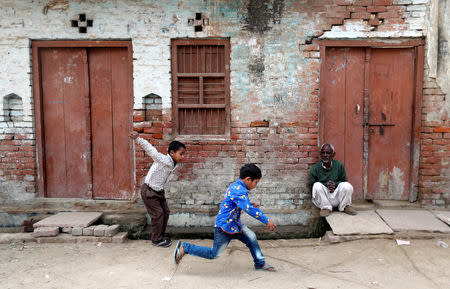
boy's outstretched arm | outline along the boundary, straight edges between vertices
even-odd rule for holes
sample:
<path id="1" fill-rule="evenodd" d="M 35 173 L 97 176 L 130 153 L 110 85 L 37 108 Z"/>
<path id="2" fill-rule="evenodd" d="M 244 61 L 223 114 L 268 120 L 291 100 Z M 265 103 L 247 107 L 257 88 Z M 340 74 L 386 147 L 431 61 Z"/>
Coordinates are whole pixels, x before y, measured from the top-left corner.
<path id="1" fill-rule="evenodd" d="M 264 215 L 263 211 L 257 207 L 252 203 L 250 201 L 247 195 L 245 194 L 239 195 L 239 193 L 234 196 L 233 195 L 233 200 L 239 208 L 240 208 L 245 211 L 249 215 L 265 224 L 268 229 L 272 231 L 276 229 L 276 224 Z"/>
<path id="2" fill-rule="evenodd" d="M 129 135 L 129 137 L 137 141 L 137 142 L 145 151 L 154 161 L 158 161 L 162 163 L 167 163 L 165 164 L 171 165 L 171 164 L 167 162 L 167 160 L 166 155 L 163 154 L 158 152 L 154 146 L 144 139 L 139 137 L 139 133 L 135 132 L 137 131 L 132 131 Z"/>

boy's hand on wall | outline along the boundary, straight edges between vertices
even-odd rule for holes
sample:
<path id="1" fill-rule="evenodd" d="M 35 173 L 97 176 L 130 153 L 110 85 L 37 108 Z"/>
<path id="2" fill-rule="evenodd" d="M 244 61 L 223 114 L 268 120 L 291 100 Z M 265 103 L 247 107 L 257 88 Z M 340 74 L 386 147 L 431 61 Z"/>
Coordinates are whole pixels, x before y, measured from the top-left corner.
<path id="1" fill-rule="evenodd" d="M 138 137 L 139 137 L 139 133 L 135 132 L 137 131 L 132 131 L 129 135 L 130 138 L 135 139 Z"/>
<path id="2" fill-rule="evenodd" d="M 270 231 L 274 231 L 275 230 L 277 226 L 274 222 L 269 219 L 268 224 L 267 222 L 266 226 Z"/>
<path id="3" fill-rule="evenodd" d="M 259 208 L 260 206 L 260 205 L 255 203 L 251 203 L 255 208 Z"/>

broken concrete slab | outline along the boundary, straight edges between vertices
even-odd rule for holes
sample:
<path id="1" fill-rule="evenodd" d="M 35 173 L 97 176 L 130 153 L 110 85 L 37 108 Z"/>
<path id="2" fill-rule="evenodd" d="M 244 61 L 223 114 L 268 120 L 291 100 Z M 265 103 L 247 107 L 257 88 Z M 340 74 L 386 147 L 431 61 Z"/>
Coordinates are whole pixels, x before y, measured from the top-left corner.
<path id="1" fill-rule="evenodd" d="M 34 224 L 34 228 L 43 227 L 87 227 L 92 224 L 96 221 L 101 217 L 103 213 L 99 212 L 63 212 L 46 218 Z"/>
<path id="2" fill-rule="evenodd" d="M 450 229 L 447 225 L 436 218 L 431 212 L 423 210 L 390 210 L 382 209 L 376 211 L 380 216 L 387 224 L 390 227 L 395 231 L 416 231 L 435 232 L 450 233 Z"/>
<path id="3" fill-rule="evenodd" d="M 113 243 L 124 243 L 126 241 L 128 234 L 127 232 L 120 232 L 118 233 L 112 237 L 111 236 L 112 242 Z"/>
<path id="4" fill-rule="evenodd" d="M 353 216 L 346 214 L 342 212 L 332 212 L 330 216 L 326 217 L 327 222 L 329 223 L 332 229 L 334 235 L 353 235 L 358 234 L 362 235 L 371 234 L 393 234 L 393 230 L 383 221 L 375 211 L 358 211 L 358 214 Z"/>
<path id="5" fill-rule="evenodd" d="M 94 234 L 94 228 L 97 226 L 89 226 L 91 227 L 83 228 L 82 231 L 82 235 L 85 236 L 93 236 Z"/>
<path id="6" fill-rule="evenodd" d="M 64 233 L 71 234 L 72 230 L 72 228 L 70 227 L 65 227 L 60 230 Z"/>
<path id="7" fill-rule="evenodd" d="M 435 211 L 433 212 L 436 217 L 447 224 L 450 225 L 450 211 Z"/>
<path id="8" fill-rule="evenodd" d="M 105 235 L 105 230 L 109 227 L 106 225 L 99 225 L 94 227 L 94 236 L 96 236 L 100 237 Z"/>
<path id="9" fill-rule="evenodd" d="M 105 232 L 105 236 L 110 237 L 114 236 L 115 235 L 119 232 L 119 228 L 120 226 L 116 224 L 117 225 L 113 225 L 106 228 Z"/>
<path id="10" fill-rule="evenodd" d="M 72 230 L 72 236 L 81 236 L 83 232 L 83 228 L 81 227 L 74 227 Z"/>
<path id="11" fill-rule="evenodd" d="M 53 237 L 58 235 L 59 233 L 59 227 L 38 227 L 40 228 L 36 228 L 33 233 L 32 233 L 34 237 Z"/>

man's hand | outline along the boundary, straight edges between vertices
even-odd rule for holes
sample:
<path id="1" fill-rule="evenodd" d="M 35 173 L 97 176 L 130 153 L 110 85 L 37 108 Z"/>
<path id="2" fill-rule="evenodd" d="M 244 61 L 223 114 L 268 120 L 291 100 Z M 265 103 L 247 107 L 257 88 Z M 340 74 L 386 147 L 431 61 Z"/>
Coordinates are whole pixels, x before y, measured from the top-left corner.
<path id="1" fill-rule="evenodd" d="M 274 231 L 275 230 L 277 226 L 274 222 L 269 219 L 268 224 L 267 222 L 266 226 L 270 231 Z"/>
<path id="2" fill-rule="evenodd" d="M 255 203 L 251 203 L 255 208 L 259 208 L 260 206 L 260 205 Z"/>
<path id="3" fill-rule="evenodd" d="M 129 135 L 130 138 L 135 139 L 138 137 L 139 137 L 139 133 L 135 132 L 137 131 L 132 131 Z"/>
<path id="4" fill-rule="evenodd" d="M 331 181 L 329 181 L 326 183 L 326 187 L 329 189 L 330 193 L 333 193 L 336 187 L 334 182 L 330 180 Z"/>

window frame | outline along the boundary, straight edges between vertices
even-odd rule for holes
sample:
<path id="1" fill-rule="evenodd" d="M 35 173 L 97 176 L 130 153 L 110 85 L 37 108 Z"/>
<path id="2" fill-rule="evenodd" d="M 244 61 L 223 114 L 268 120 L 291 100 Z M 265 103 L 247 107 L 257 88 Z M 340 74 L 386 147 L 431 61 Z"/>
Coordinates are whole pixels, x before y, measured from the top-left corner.
<path id="1" fill-rule="evenodd" d="M 173 135 L 181 138 L 194 139 L 205 139 L 209 140 L 222 139 L 228 139 L 230 136 L 230 114 L 230 38 L 182 38 L 180 39 L 171 39 L 171 60 L 172 94 L 172 123 Z M 187 77 L 191 76 L 195 77 L 199 76 L 208 77 L 208 76 L 212 77 L 217 76 L 217 73 L 178 73 L 178 63 L 177 50 L 179 46 L 190 46 L 195 46 L 220 45 L 224 46 L 224 91 L 225 103 L 224 107 L 225 111 L 225 134 L 181 134 L 179 124 L 179 108 L 182 107 L 212 108 L 224 105 L 210 104 L 179 104 L 178 83 L 179 77 Z"/>

